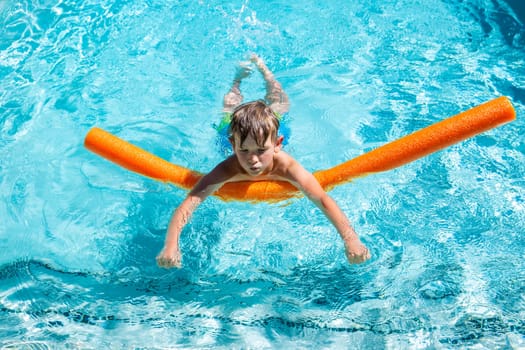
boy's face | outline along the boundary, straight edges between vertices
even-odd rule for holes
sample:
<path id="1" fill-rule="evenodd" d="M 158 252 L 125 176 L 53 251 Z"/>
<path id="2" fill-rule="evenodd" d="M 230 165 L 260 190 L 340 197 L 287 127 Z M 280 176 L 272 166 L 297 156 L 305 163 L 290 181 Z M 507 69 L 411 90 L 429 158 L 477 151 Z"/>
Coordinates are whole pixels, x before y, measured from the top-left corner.
<path id="1" fill-rule="evenodd" d="M 249 176 L 255 176 L 262 175 L 272 170 L 273 164 L 274 154 L 279 152 L 282 144 L 283 137 L 279 136 L 274 142 L 271 136 L 269 136 L 262 146 L 258 145 L 254 138 L 249 135 L 241 145 L 239 136 L 235 135 L 232 144 L 234 152 L 241 166 Z"/>

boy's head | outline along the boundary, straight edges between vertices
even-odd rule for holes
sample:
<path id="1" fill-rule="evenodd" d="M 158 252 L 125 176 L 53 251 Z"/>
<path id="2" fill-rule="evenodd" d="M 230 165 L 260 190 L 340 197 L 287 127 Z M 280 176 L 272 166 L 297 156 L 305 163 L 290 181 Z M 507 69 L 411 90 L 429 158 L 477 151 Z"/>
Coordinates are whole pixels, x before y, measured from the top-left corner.
<path id="1" fill-rule="evenodd" d="M 270 136 L 272 142 L 276 142 L 280 121 L 270 107 L 262 100 L 258 100 L 240 105 L 233 111 L 229 128 L 229 137 L 232 144 L 238 140 L 241 146 L 249 135 L 254 139 L 258 145 L 262 147 Z"/>

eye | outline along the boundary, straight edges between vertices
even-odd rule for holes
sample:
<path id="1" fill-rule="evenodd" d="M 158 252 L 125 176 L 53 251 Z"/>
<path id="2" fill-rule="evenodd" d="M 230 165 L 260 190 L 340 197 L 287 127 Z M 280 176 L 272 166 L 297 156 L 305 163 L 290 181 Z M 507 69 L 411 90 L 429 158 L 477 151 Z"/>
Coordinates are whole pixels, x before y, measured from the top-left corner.
<path id="1" fill-rule="evenodd" d="M 264 154 L 266 151 L 266 149 L 258 149 L 258 154 Z"/>
<path id="2" fill-rule="evenodd" d="M 243 153 L 248 153 L 248 150 L 246 149 L 241 149 L 240 152 Z"/>

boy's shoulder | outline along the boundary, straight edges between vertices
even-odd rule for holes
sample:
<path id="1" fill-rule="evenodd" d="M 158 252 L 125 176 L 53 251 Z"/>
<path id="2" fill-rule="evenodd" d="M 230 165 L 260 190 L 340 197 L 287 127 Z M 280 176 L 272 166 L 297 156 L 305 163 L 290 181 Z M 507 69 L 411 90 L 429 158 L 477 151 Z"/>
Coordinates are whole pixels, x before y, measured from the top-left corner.
<path id="1" fill-rule="evenodd" d="M 230 173 L 234 173 L 240 171 L 240 165 L 235 155 L 231 155 L 225 159 L 216 166 L 216 168 L 218 168 L 222 170 L 223 171 Z"/>
<path id="2" fill-rule="evenodd" d="M 281 161 L 296 161 L 295 158 L 285 151 L 284 150 L 280 150 L 280 151 L 276 153 L 276 159 L 280 160 Z"/>
<path id="3" fill-rule="evenodd" d="M 215 173 L 219 176 L 223 178 L 227 178 L 229 179 L 234 178 L 239 175 L 244 173 L 244 172 L 238 160 L 235 155 L 231 155 L 218 164 L 213 171 Z"/>
<path id="4" fill-rule="evenodd" d="M 297 160 L 289 154 L 286 152 L 281 150 L 277 153 L 276 154 L 274 158 L 275 165 L 282 170 L 287 170 L 297 164 L 299 164 Z"/>

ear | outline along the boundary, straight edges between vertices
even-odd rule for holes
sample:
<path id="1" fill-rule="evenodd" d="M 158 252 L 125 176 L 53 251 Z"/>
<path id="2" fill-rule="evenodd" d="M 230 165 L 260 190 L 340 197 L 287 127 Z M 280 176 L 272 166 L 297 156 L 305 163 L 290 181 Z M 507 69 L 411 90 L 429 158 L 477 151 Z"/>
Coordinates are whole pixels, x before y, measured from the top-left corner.
<path id="1" fill-rule="evenodd" d="M 235 148 L 235 142 L 233 137 L 229 137 L 228 139 L 233 149 Z"/>
<path id="2" fill-rule="evenodd" d="M 275 146 L 274 144 L 275 149 L 275 153 L 277 153 L 281 150 L 284 138 L 285 137 L 281 135 L 279 136 L 278 136 L 275 142 Z"/>

